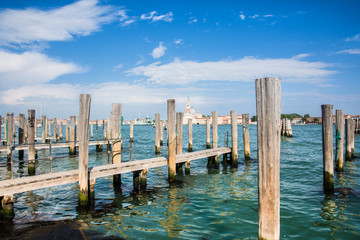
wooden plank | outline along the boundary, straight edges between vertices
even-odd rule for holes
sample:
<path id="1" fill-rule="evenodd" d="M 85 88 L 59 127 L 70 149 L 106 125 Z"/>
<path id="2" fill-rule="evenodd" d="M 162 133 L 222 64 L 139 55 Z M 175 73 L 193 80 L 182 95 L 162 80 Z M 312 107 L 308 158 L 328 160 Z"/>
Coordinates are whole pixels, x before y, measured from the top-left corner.
<path id="1" fill-rule="evenodd" d="M 0 196 L 8 195 L 28 191 L 71 183 L 78 182 L 79 178 L 79 169 L 72 170 L 27 177 L 0 181 Z M 89 168 L 89 179 L 93 179 L 131 172 L 140 171 L 147 169 L 165 166 L 167 165 L 167 158 L 163 157 L 157 157 L 159 158 L 154 158 L 121 163 L 117 164 L 105 165 Z M 187 153 L 176 155 L 176 163 L 182 163 L 186 162 L 223 154 L 231 152 L 231 148 L 223 147 L 224 148 L 211 149 Z"/>
<path id="2" fill-rule="evenodd" d="M 24 192 L 27 191 L 35 190 L 48 187 L 56 186 L 65 184 L 77 182 L 78 180 L 78 169 L 74 170 L 60 172 L 45 174 L 42 175 L 26 177 L 22 178 L 18 178 L 10 180 L 6 180 L 0 181 L 0 196 Z"/>

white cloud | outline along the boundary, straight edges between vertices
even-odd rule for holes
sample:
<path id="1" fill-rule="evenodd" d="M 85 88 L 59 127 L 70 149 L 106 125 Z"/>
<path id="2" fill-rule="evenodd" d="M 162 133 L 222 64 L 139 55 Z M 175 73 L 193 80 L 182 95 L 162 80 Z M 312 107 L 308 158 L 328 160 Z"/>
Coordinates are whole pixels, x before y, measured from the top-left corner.
<path id="1" fill-rule="evenodd" d="M 187 22 L 190 24 L 198 22 L 198 20 L 194 17 L 190 17 L 189 21 Z"/>
<path id="2" fill-rule="evenodd" d="M 306 58 L 311 56 L 313 54 L 306 53 L 302 53 L 304 54 L 299 54 L 295 56 L 291 57 L 294 59 L 297 59 L 298 60 Z"/>
<path id="3" fill-rule="evenodd" d="M 34 85 L 48 82 L 62 75 L 72 73 L 77 73 L 82 71 L 82 68 L 72 63 L 64 63 L 54 59 L 52 59 L 43 54 L 35 52 L 25 52 L 20 54 L 7 52 L 0 49 L 0 89 L 7 89 L 15 87 L 19 87 L 23 85 Z"/>
<path id="4" fill-rule="evenodd" d="M 349 37 L 344 40 L 348 42 L 353 41 L 360 41 L 360 34 L 357 34 L 352 37 Z"/>
<path id="5" fill-rule="evenodd" d="M 183 44 L 183 39 L 178 39 L 173 42 L 178 45 L 180 44 Z"/>
<path id="6" fill-rule="evenodd" d="M 262 16 L 266 18 L 273 17 L 275 17 L 273 16 L 275 15 L 269 14 Z"/>
<path id="7" fill-rule="evenodd" d="M 343 50 L 336 52 L 336 54 L 360 54 L 360 49 L 347 49 Z"/>
<path id="8" fill-rule="evenodd" d="M 151 54 L 150 55 L 155 59 L 162 57 L 165 53 L 167 49 L 165 46 L 164 47 L 162 42 L 160 42 L 158 47 L 154 49 L 153 50 Z"/>
<path id="9" fill-rule="evenodd" d="M 245 20 L 246 16 L 244 14 L 240 14 L 239 16 L 241 20 Z"/>
<path id="10" fill-rule="evenodd" d="M 97 6 L 98 0 L 82 0 L 59 8 L 48 10 L 41 10 L 33 8 L 29 8 L 22 10 L 17 10 L 7 9 L 0 12 L 0 44 L 5 45 L 17 45 L 28 44 L 33 42 L 50 41 L 65 41 L 73 38 L 74 35 L 86 36 L 96 31 L 100 30 L 101 25 L 113 21 L 117 14 L 113 12 L 113 8 L 109 6 Z M 119 13 L 124 19 L 124 12 Z"/>
<path id="11" fill-rule="evenodd" d="M 254 16 L 249 16 L 249 18 L 255 19 L 259 17 L 259 15 L 257 14 L 252 15 Z"/>
<path id="12" fill-rule="evenodd" d="M 113 67 L 114 71 L 116 71 L 122 68 L 123 66 L 123 64 L 119 64 Z"/>
<path id="13" fill-rule="evenodd" d="M 157 15 L 159 14 L 155 11 L 153 11 L 151 12 L 146 14 L 142 14 L 140 18 L 142 20 L 152 20 L 152 22 L 162 21 L 167 22 L 172 22 L 173 20 L 173 13 L 171 11 L 166 14 L 162 15 Z"/>
<path id="14" fill-rule="evenodd" d="M 336 73 L 335 71 L 326 69 L 332 65 L 321 62 L 313 62 L 303 61 L 294 58 L 266 59 L 260 59 L 252 57 L 245 57 L 239 60 L 229 61 L 201 62 L 191 61 L 182 61 L 176 58 L 172 63 L 162 65 L 158 62 L 145 66 L 139 66 L 127 71 L 128 74 L 146 77 L 149 82 L 155 83 L 163 85 L 170 84 L 188 84 L 200 81 L 222 81 L 245 82 L 250 82 L 259 77 L 280 77 L 283 81 L 290 82 L 304 82 L 317 83 L 326 81 L 332 75 Z"/>

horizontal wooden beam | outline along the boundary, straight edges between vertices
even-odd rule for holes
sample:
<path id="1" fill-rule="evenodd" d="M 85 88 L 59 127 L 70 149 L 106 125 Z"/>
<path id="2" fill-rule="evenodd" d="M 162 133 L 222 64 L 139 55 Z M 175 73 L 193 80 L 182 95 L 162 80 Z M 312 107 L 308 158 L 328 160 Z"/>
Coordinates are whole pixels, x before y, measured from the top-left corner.
<path id="1" fill-rule="evenodd" d="M 12 194 L 44 188 L 49 187 L 78 182 L 79 177 L 78 173 L 78 169 L 66 171 L 39 175 L 0 181 L 0 196 Z M 149 159 L 139 160 L 128 162 L 123 162 L 116 164 L 105 165 L 89 168 L 89 178 L 94 179 L 124 173 L 159 167 L 167 165 L 167 157 L 158 157 Z M 176 155 L 176 163 L 181 163 L 204 158 L 220 155 L 231 152 L 231 148 L 224 147 L 222 148 L 210 149 Z"/>
<path id="2" fill-rule="evenodd" d="M 70 143 L 68 143 L 64 142 L 64 143 L 59 142 L 57 143 L 51 143 L 51 148 L 62 148 L 69 147 L 70 145 Z M 108 140 L 98 140 L 96 141 L 89 141 L 89 146 L 96 145 L 101 145 L 108 144 Z M 40 144 L 35 144 L 35 149 L 49 149 L 49 143 L 38 143 Z M 26 145 L 15 145 L 15 149 L 13 149 L 13 151 L 20 150 L 28 150 L 28 146 Z M 0 152 L 6 152 L 6 146 L 2 146 L 1 148 L 0 146 Z M 76 142 L 76 146 L 79 146 L 79 142 Z M 111 144 L 111 141 L 110 142 Z"/>

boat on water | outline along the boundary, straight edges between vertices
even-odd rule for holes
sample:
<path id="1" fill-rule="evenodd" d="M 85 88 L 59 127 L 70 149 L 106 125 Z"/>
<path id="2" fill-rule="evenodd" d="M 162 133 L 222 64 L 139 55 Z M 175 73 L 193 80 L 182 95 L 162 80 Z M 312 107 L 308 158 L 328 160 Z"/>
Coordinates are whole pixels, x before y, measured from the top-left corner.
<path id="1" fill-rule="evenodd" d="M 154 119 L 147 117 L 145 118 L 136 118 L 134 121 L 134 125 L 154 125 L 155 121 Z"/>

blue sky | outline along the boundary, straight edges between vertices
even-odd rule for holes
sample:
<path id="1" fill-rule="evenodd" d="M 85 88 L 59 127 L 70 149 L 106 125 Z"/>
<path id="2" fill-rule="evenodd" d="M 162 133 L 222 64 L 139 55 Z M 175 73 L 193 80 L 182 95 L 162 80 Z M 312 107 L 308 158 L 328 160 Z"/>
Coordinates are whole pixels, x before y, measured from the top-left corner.
<path id="1" fill-rule="evenodd" d="M 172 98 L 176 100 L 176 111 L 185 111 L 187 95 L 196 110 L 208 116 L 213 110 L 222 115 L 229 114 L 230 110 L 236 110 L 239 114 L 244 113 L 256 114 L 254 79 L 261 77 L 280 77 L 282 81 L 282 112 L 321 116 L 320 104 L 333 104 L 335 109 L 343 109 L 346 114 L 359 114 L 360 86 L 360 3 L 356 1 L 155 1 L 118 1 L 112 0 L 52 1 L 0 0 L 0 92 L 1 116 L 7 112 L 26 113 L 27 109 L 34 108 L 39 116 L 41 110 L 49 117 L 66 117 L 78 114 L 78 99 L 80 93 L 92 93 L 91 119 L 108 118 L 112 103 L 122 103 L 124 119 L 132 119 L 139 116 L 153 116 L 158 112 L 166 119 L 166 100 Z"/>

